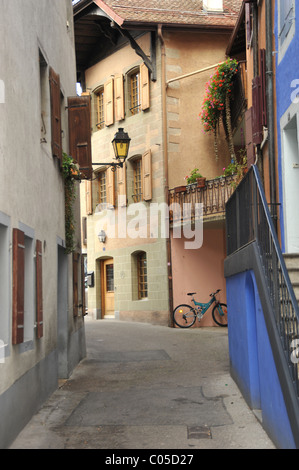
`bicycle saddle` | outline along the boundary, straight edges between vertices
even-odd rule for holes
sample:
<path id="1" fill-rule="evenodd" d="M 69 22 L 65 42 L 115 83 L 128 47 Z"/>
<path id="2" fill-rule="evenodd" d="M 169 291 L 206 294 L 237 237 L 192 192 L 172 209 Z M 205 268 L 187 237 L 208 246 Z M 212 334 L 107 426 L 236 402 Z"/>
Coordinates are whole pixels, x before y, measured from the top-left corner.
<path id="1" fill-rule="evenodd" d="M 191 296 L 196 294 L 196 292 L 192 293 L 187 293 L 188 296 Z"/>

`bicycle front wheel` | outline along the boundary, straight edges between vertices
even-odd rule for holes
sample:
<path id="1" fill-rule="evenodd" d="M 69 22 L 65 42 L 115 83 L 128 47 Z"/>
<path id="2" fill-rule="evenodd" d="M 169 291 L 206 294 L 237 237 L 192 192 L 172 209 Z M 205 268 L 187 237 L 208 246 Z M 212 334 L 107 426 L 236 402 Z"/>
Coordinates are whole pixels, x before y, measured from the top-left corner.
<path id="1" fill-rule="evenodd" d="M 227 305 L 223 303 L 220 303 L 216 304 L 212 311 L 212 315 L 214 322 L 218 325 L 222 327 L 227 327 L 228 323 L 227 318 Z"/>
<path id="2" fill-rule="evenodd" d="M 174 323 L 181 328 L 188 328 L 192 326 L 195 322 L 196 318 L 196 313 L 193 307 L 190 306 L 185 304 L 180 304 L 182 305 L 177 306 L 174 311 L 173 314 Z"/>

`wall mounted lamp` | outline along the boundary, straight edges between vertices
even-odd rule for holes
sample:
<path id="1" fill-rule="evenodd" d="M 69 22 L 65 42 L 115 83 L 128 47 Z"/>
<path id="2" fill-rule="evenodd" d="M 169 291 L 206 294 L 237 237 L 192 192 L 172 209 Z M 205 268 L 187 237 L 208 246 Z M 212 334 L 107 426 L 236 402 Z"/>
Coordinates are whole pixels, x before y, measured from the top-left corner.
<path id="1" fill-rule="evenodd" d="M 100 242 L 101 243 L 105 243 L 106 241 L 106 234 L 104 230 L 101 230 L 98 234 L 98 238 Z"/>

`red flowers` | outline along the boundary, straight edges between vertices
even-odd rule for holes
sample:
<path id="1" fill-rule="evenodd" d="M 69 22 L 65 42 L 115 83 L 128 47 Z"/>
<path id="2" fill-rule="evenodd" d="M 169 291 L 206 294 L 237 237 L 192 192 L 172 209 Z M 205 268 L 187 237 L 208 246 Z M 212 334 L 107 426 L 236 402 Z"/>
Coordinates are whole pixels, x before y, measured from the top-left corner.
<path id="1" fill-rule="evenodd" d="M 214 74 L 210 78 L 206 85 L 206 95 L 202 107 L 202 111 L 200 115 L 205 132 L 215 131 L 218 122 L 225 108 L 225 100 L 227 93 L 231 93 L 231 89 L 233 78 L 237 70 L 238 64 L 236 60 L 229 59 L 216 69 Z"/>

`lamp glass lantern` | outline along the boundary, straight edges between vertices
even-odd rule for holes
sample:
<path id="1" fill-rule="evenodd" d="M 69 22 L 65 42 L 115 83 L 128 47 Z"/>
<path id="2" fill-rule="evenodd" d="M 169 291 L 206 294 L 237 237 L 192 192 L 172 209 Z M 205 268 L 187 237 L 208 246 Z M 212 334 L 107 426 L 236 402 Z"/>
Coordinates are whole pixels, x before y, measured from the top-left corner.
<path id="1" fill-rule="evenodd" d="M 123 128 L 119 128 L 117 133 L 116 133 L 112 142 L 113 147 L 115 155 L 115 158 L 123 164 L 125 161 L 128 155 L 129 148 L 131 139 L 130 139 L 128 135 L 124 130 Z"/>
<path id="2" fill-rule="evenodd" d="M 104 230 L 101 230 L 98 235 L 98 238 L 101 243 L 105 243 L 106 241 L 106 234 Z"/>

